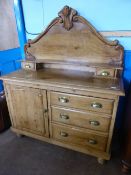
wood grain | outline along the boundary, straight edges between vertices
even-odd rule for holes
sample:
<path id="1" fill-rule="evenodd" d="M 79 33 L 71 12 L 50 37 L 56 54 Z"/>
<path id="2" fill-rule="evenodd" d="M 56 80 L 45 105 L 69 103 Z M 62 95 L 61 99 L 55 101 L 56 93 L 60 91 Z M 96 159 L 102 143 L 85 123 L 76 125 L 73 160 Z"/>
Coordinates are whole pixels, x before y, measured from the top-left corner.
<path id="1" fill-rule="evenodd" d="M 9 101 L 9 109 L 10 107 L 10 102 L 13 107 L 12 109 L 12 113 L 13 121 L 15 121 L 15 127 L 23 130 L 26 129 L 30 131 L 31 132 L 37 133 L 39 135 L 46 135 L 45 123 L 44 116 L 44 110 L 48 109 L 47 108 L 47 104 L 45 102 L 46 98 L 46 93 L 43 89 L 43 91 L 41 91 L 38 89 L 29 88 L 25 87 L 17 86 L 6 86 L 7 93 L 10 94 Z M 31 101 L 29 100 L 32 99 Z M 45 100 L 43 100 L 44 98 Z"/>
<path id="2" fill-rule="evenodd" d="M 32 59 L 40 61 L 42 60 L 48 62 L 60 61 L 65 62 L 82 63 L 86 64 L 93 63 L 104 63 L 113 65 L 117 65 L 121 66 L 123 62 L 123 46 L 119 45 L 117 41 L 109 41 L 102 36 L 87 20 L 77 14 L 77 11 L 67 6 L 65 6 L 58 14 L 59 17 L 56 17 L 49 25 L 38 37 L 33 40 L 29 40 L 27 44 L 25 46 L 25 51 L 27 58 L 28 59 Z"/>
<path id="3" fill-rule="evenodd" d="M 77 90 L 93 91 L 94 93 L 98 92 L 103 94 L 104 92 L 105 96 L 104 97 L 108 94 L 120 95 L 124 95 L 124 91 L 122 83 L 123 82 L 119 79 L 106 79 L 95 77 L 94 77 L 92 72 L 89 72 L 70 70 L 52 69 L 47 69 L 49 68 L 41 70 L 40 70 L 36 72 L 32 71 L 28 71 L 22 70 L 12 73 L 12 74 L 1 77 L 0 78 L 3 80 L 9 80 L 17 82 L 18 80 L 19 84 L 21 82 L 31 83 L 32 85 L 39 84 L 39 86 L 44 83 L 45 87 L 48 86 L 48 89 L 54 89 L 54 87 L 56 87 L 56 91 L 60 91 L 57 89 L 66 88 L 66 93 L 70 88 L 74 94 Z M 108 98 L 110 98 L 109 95 Z"/>
<path id="4" fill-rule="evenodd" d="M 51 109 L 51 114 L 52 118 L 51 120 L 55 122 L 66 124 L 74 126 L 79 127 L 90 129 L 98 131 L 108 132 L 110 124 L 111 116 L 104 114 L 105 115 L 99 114 L 97 112 L 97 114 L 80 110 L 72 109 L 68 108 L 58 107 L 52 106 Z"/>
<path id="5" fill-rule="evenodd" d="M 104 159 L 109 160 L 110 156 L 111 143 L 118 104 L 119 96 L 124 95 L 124 91 L 123 84 L 121 80 L 123 67 L 123 47 L 116 41 L 108 41 L 86 20 L 82 17 L 77 15 L 77 11 L 67 6 L 66 6 L 58 13 L 58 17 L 51 22 L 45 31 L 40 34 L 35 40 L 29 40 L 25 46 L 26 60 L 22 61 L 22 68 L 27 70 L 21 70 L 5 76 L 1 78 L 4 82 L 5 91 L 12 123 L 12 129 L 18 134 L 23 134 L 45 141 L 97 157 L 99 163 L 103 163 Z"/>
<path id="6" fill-rule="evenodd" d="M 32 54 L 36 59 L 37 60 L 48 60 L 51 62 L 56 61 L 71 62 L 78 63 L 82 62 L 86 64 L 89 63 L 99 63 L 116 64 L 121 65 L 122 63 L 121 57 L 121 53 L 119 49 L 115 49 L 118 47 L 114 46 L 110 46 L 106 45 L 94 35 L 88 30 L 86 30 L 86 26 L 78 23 L 79 24 L 75 24 L 73 29 L 69 31 L 63 31 L 63 29 L 61 25 L 57 25 L 47 34 L 36 43 L 32 44 L 30 48 L 28 48 L 28 52 Z"/>
<path id="7" fill-rule="evenodd" d="M 63 93 L 51 92 L 51 105 L 56 105 L 61 106 L 70 107 L 78 109 L 81 109 L 89 111 L 104 113 L 108 114 L 112 114 L 113 106 L 113 102 L 114 104 L 113 100 L 98 98 L 91 97 L 81 96 L 70 94 Z M 92 104 L 95 103 L 102 105 L 99 107 L 100 106 L 96 107 L 93 107 Z M 60 98 L 64 98 L 67 99 L 67 102 L 60 101 Z"/>
<path id="8" fill-rule="evenodd" d="M 72 144 L 81 146 L 86 148 L 91 147 L 98 150 L 103 151 L 105 151 L 106 146 L 107 138 L 106 136 L 102 136 L 93 134 L 93 132 L 91 132 L 84 130 L 73 127 L 72 128 L 70 127 L 60 125 L 56 124 L 52 124 L 52 134 L 54 139 L 59 140 L 63 142 L 65 142 L 69 144 Z M 95 144 L 89 143 L 89 140 L 93 140 L 97 142 Z M 61 134 L 64 133 L 63 135 Z"/>

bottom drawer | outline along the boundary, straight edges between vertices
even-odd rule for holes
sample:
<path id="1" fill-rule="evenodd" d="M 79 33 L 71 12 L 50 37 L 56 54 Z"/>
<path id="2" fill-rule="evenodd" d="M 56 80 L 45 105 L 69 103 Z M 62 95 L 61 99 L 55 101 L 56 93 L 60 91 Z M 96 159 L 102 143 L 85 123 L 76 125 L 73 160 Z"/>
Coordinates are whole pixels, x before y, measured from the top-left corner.
<path id="1" fill-rule="evenodd" d="M 91 147 L 101 151 L 105 151 L 106 147 L 107 141 L 108 136 L 103 136 L 92 133 L 92 131 L 85 130 L 72 127 L 65 126 L 61 125 L 55 124 L 52 123 L 52 137 L 57 140 L 71 144 L 72 144 L 84 147 L 85 148 Z"/>

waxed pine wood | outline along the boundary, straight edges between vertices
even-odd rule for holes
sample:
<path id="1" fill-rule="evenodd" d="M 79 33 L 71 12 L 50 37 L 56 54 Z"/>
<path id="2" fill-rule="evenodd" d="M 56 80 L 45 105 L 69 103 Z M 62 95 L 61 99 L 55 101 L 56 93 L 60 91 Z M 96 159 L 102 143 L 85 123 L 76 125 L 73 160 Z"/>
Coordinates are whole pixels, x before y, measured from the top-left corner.
<path id="1" fill-rule="evenodd" d="M 112 114 L 113 104 L 113 100 L 99 98 L 89 97 L 81 96 L 70 94 L 63 93 L 51 92 L 51 105 L 55 105 L 69 107 L 75 108 L 82 109 L 90 111 L 101 112 L 107 114 Z M 97 108 L 96 108 L 92 106 L 95 102 L 97 104 L 101 106 Z M 67 100 L 66 102 L 61 101 L 61 98 L 63 98 Z"/>
<path id="2" fill-rule="evenodd" d="M 61 107 L 52 107 L 51 110 L 52 121 L 55 122 L 66 124 L 68 124 L 74 126 L 90 129 L 99 131 L 108 132 L 110 124 L 111 118 L 111 116 L 110 115 L 94 113 L 80 110 L 73 109 Z M 92 123 L 95 122 L 96 124 Z"/>
<path id="3" fill-rule="evenodd" d="M 46 92 L 43 90 L 25 87 L 23 86 L 14 86 L 7 85 L 6 88 L 7 94 L 9 94 L 8 100 L 12 103 L 12 113 L 13 121 L 15 121 L 14 126 L 15 127 L 19 129 L 26 130 L 36 133 L 39 135 L 48 135 L 48 133 L 46 133 L 45 123 L 44 114 L 44 110 L 48 109 L 47 108 L 47 103 L 45 103 L 46 96 Z M 28 105 L 29 104 L 31 105 Z"/>
<path id="4" fill-rule="evenodd" d="M 25 51 L 26 59 L 22 61 L 22 70 L 17 71 L 1 78 L 4 82 L 4 86 L 9 110 L 12 124 L 12 130 L 18 134 L 26 135 L 38 139 L 70 149 L 97 157 L 99 163 L 103 164 L 105 160 L 109 160 L 111 155 L 111 144 L 119 97 L 124 95 L 123 83 L 121 78 L 123 67 L 123 47 L 118 44 L 118 41 L 108 41 L 101 35 L 97 31 L 87 20 L 77 14 L 77 11 L 67 6 L 65 6 L 58 14 L 58 15 L 40 35 L 33 40 L 29 40 L 25 45 Z"/>
<path id="5" fill-rule="evenodd" d="M 86 147 L 88 150 L 88 147 L 94 148 L 101 151 L 105 151 L 106 147 L 107 140 L 107 136 L 94 134 L 94 133 L 87 130 L 80 129 L 73 127 L 71 128 L 67 126 L 55 124 L 52 124 L 52 136 L 54 139 L 59 140 L 63 142 L 65 142 L 71 145 L 71 144 L 78 145 L 83 146 L 81 147 Z M 90 143 L 91 141 L 93 142 L 94 140 L 94 144 Z"/>

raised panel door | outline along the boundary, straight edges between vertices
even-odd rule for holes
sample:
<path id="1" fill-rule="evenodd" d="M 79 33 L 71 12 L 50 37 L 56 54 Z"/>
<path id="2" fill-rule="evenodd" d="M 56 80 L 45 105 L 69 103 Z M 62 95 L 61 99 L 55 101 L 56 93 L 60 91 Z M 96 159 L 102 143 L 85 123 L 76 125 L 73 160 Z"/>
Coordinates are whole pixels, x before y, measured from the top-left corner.
<path id="1" fill-rule="evenodd" d="M 8 106 L 9 106 L 13 124 L 16 128 L 29 131 L 33 133 L 36 133 L 40 135 L 48 135 L 47 127 L 45 127 L 49 124 L 45 123 L 48 121 L 47 118 L 48 117 L 46 111 L 47 111 L 47 107 L 46 90 L 42 90 L 29 87 L 13 85 L 7 85 L 6 88 L 8 100 Z"/>

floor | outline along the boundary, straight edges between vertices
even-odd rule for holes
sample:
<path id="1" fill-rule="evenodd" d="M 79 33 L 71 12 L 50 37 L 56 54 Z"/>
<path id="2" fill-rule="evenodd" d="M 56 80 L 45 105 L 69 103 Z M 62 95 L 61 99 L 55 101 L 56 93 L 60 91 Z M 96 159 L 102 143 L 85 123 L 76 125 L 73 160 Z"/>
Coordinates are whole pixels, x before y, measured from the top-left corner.
<path id="1" fill-rule="evenodd" d="M 0 135 L 0 175 L 122 175 L 121 170 L 121 164 L 119 151 L 117 146 L 113 146 L 112 155 L 112 157 L 110 161 L 109 161 L 104 165 L 102 165 L 98 164 L 96 158 L 77 152 L 43 142 L 28 137 L 24 137 L 20 138 L 16 136 L 17 135 L 13 133 L 9 130 L 7 130 L 7 131 L 1 134 Z"/>

